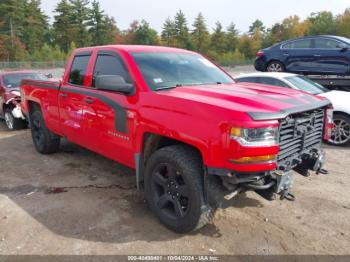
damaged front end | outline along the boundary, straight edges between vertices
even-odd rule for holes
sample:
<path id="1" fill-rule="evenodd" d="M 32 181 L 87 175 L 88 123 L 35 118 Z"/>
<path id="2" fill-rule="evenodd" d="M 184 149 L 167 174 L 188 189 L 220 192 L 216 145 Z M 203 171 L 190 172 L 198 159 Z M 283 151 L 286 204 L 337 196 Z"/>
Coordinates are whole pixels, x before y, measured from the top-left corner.
<path id="1" fill-rule="evenodd" d="M 312 170 L 317 174 L 327 174 L 328 172 L 323 169 L 325 154 L 321 147 L 322 140 L 326 131 L 324 128 L 330 120 L 328 110 L 322 108 L 289 116 L 285 119 L 280 121 L 278 142 L 279 150 L 277 157 L 277 166 L 276 170 L 252 174 L 231 172 L 222 170 L 219 173 L 217 170 L 209 169 L 208 174 L 215 174 L 219 176 L 222 184 L 228 193 L 223 197 L 228 201 L 240 193 L 251 189 L 268 200 L 274 200 L 278 194 L 281 199 L 293 200 L 296 198 L 291 193 L 291 189 L 293 185 L 293 171 L 307 177 Z"/>

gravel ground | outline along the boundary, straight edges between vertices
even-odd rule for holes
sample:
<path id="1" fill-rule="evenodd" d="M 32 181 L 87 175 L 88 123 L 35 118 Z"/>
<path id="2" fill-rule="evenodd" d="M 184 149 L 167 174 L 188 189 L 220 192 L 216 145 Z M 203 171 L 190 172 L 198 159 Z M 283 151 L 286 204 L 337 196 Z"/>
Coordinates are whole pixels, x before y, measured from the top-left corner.
<path id="1" fill-rule="evenodd" d="M 327 155 L 326 168 L 330 171 L 329 175 L 314 175 L 308 178 L 295 175 L 295 184 L 293 192 L 297 198 L 295 202 L 283 201 L 266 201 L 251 191 L 240 195 L 218 211 L 212 223 L 197 232 L 185 235 L 178 235 L 164 228 L 156 219 L 136 192 L 134 171 L 66 141 L 62 143 L 61 151 L 53 155 L 44 156 L 37 153 L 32 144 L 29 130 L 7 132 L 4 123 L 0 121 L 0 254 L 38 254 L 42 255 L 103 254 L 237 254 L 243 255 L 278 254 L 350 254 L 350 193 L 349 189 L 350 183 L 350 148 L 338 148 L 324 145 Z"/>

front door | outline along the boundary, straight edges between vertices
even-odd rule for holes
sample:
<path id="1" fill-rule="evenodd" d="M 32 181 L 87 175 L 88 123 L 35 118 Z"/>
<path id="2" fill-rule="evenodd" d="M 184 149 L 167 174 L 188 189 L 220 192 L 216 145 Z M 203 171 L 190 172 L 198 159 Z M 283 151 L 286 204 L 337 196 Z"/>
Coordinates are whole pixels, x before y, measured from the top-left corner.
<path id="1" fill-rule="evenodd" d="M 122 94 L 111 91 L 106 91 L 95 89 L 95 78 L 99 75 L 118 75 L 123 77 L 127 83 L 133 83 L 125 65 L 119 55 L 110 51 L 99 51 L 96 55 L 96 60 L 93 72 L 91 87 L 83 100 L 84 104 L 83 108 L 84 114 L 85 132 L 86 143 L 91 149 L 128 166 L 133 166 L 133 144 L 131 132 L 134 126 L 134 121 L 131 107 L 135 97 Z"/>
<path id="2" fill-rule="evenodd" d="M 342 50 L 341 45 L 342 43 L 336 40 L 328 38 L 315 38 L 314 42 L 313 55 L 315 58 L 315 69 L 314 67 L 315 72 L 334 74 L 347 74 L 349 67 L 349 58 L 348 51 Z"/>

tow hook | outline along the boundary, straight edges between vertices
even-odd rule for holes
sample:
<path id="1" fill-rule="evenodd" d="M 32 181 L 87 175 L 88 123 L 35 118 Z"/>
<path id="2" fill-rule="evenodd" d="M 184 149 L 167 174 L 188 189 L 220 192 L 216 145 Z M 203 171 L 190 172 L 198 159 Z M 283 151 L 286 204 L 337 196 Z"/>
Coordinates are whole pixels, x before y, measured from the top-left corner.
<path id="1" fill-rule="evenodd" d="M 289 192 L 289 190 L 284 190 L 280 192 L 280 200 L 284 200 L 285 199 L 289 201 L 295 201 L 295 199 L 296 199 L 294 195 Z"/>

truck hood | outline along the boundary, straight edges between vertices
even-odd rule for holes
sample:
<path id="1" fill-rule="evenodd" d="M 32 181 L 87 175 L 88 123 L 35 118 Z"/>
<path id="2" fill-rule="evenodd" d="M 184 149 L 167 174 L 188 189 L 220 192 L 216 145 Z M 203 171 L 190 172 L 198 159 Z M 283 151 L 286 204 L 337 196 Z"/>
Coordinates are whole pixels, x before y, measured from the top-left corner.
<path id="1" fill-rule="evenodd" d="M 331 103 L 323 97 L 317 97 L 298 90 L 289 89 L 265 85 L 248 83 L 235 83 L 233 84 L 210 85 L 190 86 L 184 86 L 166 91 L 161 91 L 165 95 L 194 101 L 215 106 L 222 107 L 235 111 L 246 112 L 249 116 L 255 120 L 268 120 L 284 118 L 290 114 L 301 112 L 325 106 Z"/>

